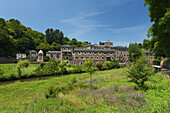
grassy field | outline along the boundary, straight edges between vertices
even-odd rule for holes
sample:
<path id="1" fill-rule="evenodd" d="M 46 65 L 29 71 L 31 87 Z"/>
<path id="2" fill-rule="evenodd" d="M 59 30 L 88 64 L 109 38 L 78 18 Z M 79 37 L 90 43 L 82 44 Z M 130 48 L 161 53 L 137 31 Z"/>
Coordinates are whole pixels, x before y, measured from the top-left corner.
<path id="1" fill-rule="evenodd" d="M 16 76 L 18 75 L 16 66 L 18 65 L 15 63 L 11 64 L 0 64 L 0 66 L 4 68 L 4 72 L 3 76 L 8 77 L 13 76 L 11 75 Z M 24 68 L 23 71 L 23 75 L 27 74 L 27 75 L 31 73 L 31 72 L 37 68 L 38 64 L 30 64 L 28 68 Z"/>
<path id="2" fill-rule="evenodd" d="M 38 113 L 42 112 L 46 113 L 53 112 L 51 113 L 58 112 L 84 112 L 88 113 L 97 112 L 95 113 L 102 112 L 140 112 L 169 112 L 170 92 L 169 85 L 169 79 L 164 77 L 161 73 L 158 73 L 149 80 L 151 81 L 146 83 L 150 89 L 146 91 L 137 90 L 133 89 L 133 92 L 136 92 L 144 94 L 147 104 L 140 107 L 133 107 L 121 106 L 118 102 L 114 105 L 109 105 L 104 101 L 100 99 L 97 102 L 90 93 L 84 96 L 80 92 L 86 89 L 77 87 L 73 90 L 69 91 L 64 94 L 60 93 L 58 98 L 52 98 L 46 99 L 45 94 L 47 91 L 48 87 L 53 86 L 57 87 L 61 86 L 65 86 L 69 84 L 72 78 L 76 78 L 78 81 L 78 83 L 82 83 L 88 85 L 89 83 L 89 76 L 86 72 L 82 74 L 73 74 L 65 76 L 60 77 L 56 77 L 46 78 L 41 80 L 26 82 L 16 82 L 12 84 L 6 85 L 0 85 L 0 113 L 9 113 L 28 112 L 26 113 L 34 112 Z M 113 86 L 115 84 L 122 88 L 128 86 L 135 87 L 135 84 L 130 82 L 129 81 L 126 76 L 126 68 L 122 68 L 118 69 L 114 69 L 105 71 L 96 71 L 93 77 L 93 82 L 94 86 L 98 89 L 105 88 L 109 86 Z M 122 93 L 119 91 L 115 94 L 119 95 Z M 86 90 L 91 91 L 87 87 Z M 32 69 L 35 65 L 32 65 Z M 118 108 L 123 107 L 124 108 Z"/>

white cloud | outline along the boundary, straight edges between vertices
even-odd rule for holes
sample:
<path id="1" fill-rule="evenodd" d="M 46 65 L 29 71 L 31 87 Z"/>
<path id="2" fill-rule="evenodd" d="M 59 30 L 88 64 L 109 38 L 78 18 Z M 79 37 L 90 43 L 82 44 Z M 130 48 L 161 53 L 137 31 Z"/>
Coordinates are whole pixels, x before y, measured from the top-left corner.
<path id="1" fill-rule="evenodd" d="M 110 29 L 106 29 L 109 31 L 116 33 L 131 33 L 139 31 L 143 30 L 142 31 L 146 28 L 145 27 L 144 25 L 138 25 L 136 26 L 126 27 L 122 28 Z"/>
<path id="2" fill-rule="evenodd" d="M 97 20 L 91 19 L 89 18 L 103 14 L 103 12 L 94 12 L 88 13 L 80 12 L 78 16 L 73 18 L 65 19 L 61 20 L 61 22 L 66 23 L 68 23 L 76 27 L 77 29 L 75 32 L 67 36 L 76 37 L 74 36 L 79 36 L 88 32 L 93 31 L 99 28 L 105 27 L 108 25 L 99 24 L 95 21 Z"/>

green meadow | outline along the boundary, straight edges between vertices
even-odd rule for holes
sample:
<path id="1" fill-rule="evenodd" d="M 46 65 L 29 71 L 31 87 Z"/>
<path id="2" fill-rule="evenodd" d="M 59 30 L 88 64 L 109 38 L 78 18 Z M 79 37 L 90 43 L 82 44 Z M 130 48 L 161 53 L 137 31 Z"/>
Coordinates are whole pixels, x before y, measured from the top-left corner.
<path id="1" fill-rule="evenodd" d="M 20 112 L 31 113 L 33 112 L 38 113 L 53 113 L 57 112 L 61 113 L 76 112 L 96 113 L 109 112 L 133 112 L 137 113 L 146 112 L 154 112 L 152 113 L 158 112 L 165 113 L 169 112 L 170 98 L 170 91 L 169 84 L 170 86 L 169 78 L 164 77 L 161 73 L 157 73 L 149 79 L 151 80 L 145 83 L 149 87 L 145 91 L 137 89 L 135 84 L 131 82 L 126 76 L 126 72 L 127 68 L 122 68 L 118 69 L 115 69 L 103 71 L 96 71 L 93 75 L 93 85 L 95 89 L 93 92 L 100 90 L 104 90 L 106 94 L 112 97 L 118 97 L 120 100 L 114 100 L 114 104 L 107 101 L 104 96 L 95 97 L 90 89 L 89 83 L 90 79 L 89 74 L 85 73 L 79 74 L 72 74 L 64 76 L 58 77 L 54 77 L 44 78 L 40 80 L 31 81 L 27 82 L 22 82 L 18 81 L 14 83 L 6 85 L 0 85 L 0 113 L 16 113 Z M 52 86 L 55 87 L 62 87 L 69 86 L 73 79 L 76 79 L 76 84 L 82 84 L 88 87 L 80 87 L 76 85 L 65 92 L 66 93 L 59 92 L 55 98 L 45 98 L 45 94 L 48 92 L 48 88 Z M 127 86 L 132 89 L 126 89 L 132 92 L 132 94 L 140 94 L 144 95 L 143 100 L 144 98 L 145 103 L 141 105 L 140 101 L 136 100 L 133 101 L 132 105 L 127 103 L 129 98 L 124 98 L 120 95 L 124 95 L 124 97 L 127 97 L 129 92 L 120 90 L 127 88 Z M 117 92 L 113 93 L 114 94 L 107 93 L 107 87 L 118 87 Z M 30 72 L 37 66 L 35 65 L 30 65 Z M 12 68 L 16 65 L 12 64 L 11 63 L 10 67 Z M 137 101 L 139 106 L 134 105 Z M 81 93 L 84 91 L 89 93 Z M 136 97 L 132 97 L 132 99 L 136 99 Z"/>

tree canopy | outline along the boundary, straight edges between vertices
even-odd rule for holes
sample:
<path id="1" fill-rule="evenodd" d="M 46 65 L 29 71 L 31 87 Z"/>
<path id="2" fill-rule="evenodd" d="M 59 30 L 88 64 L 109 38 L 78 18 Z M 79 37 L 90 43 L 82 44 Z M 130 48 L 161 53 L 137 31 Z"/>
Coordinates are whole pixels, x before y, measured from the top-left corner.
<path id="1" fill-rule="evenodd" d="M 149 13 L 150 21 L 155 23 L 153 23 L 153 24 L 148 31 L 148 37 L 152 37 L 151 39 L 151 43 L 153 43 L 153 45 L 151 47 L 155 49 L 155 50 L 159 48 L 159 52 L 157 52 L 157 54 L 159 53 L 164 54 L 164 52 L 166 56 L 170 58 L 170 4 L 169 6 L 170 2 L 169 0 L 145 0 L 145 1 L 144 5 L 148 5 L 149 7 Z"/>
<path id="2" fill-rule="evenodd" d="M 135 43 L 131 43 L 130 42 L 128 51 L 129 53 L 129 61 L 134 62 L 132 61 L 136 61 L 140 56 L 141 58 L 142 53 L 142 49 L 141 49 L 139 44 Z"/>
<path id="3" fill-rule="evenodd" d="M 0 53 L 0 57 L 14 57 L 18 52 L 24 53 L 28 50 L 38 50 L 42 49 L 45 52 L 50 50 L 57 51 L 55 50 L 60 50 L 61 45 L 63 45 L 68 44 L 73 46 L 74 47 L 81 47 L 85 45 L 89 44 L 89 42 L 85 42 L 77 41 L 74 37 L 71 41 L 68 37 L 64 37 L 64 33 L 58 29 L 54 30 L 52 28 L 48 28 L 45 32 L 45 34 L 42 33 L 31 29 L 30 27 L 27 27 L 21 24 L 20 21 L 13 19 L 8 20 L 10 21 L 5 21 L 5 19 L 1 18 L 0 19 L 0 46 L 1 44 Z"/>

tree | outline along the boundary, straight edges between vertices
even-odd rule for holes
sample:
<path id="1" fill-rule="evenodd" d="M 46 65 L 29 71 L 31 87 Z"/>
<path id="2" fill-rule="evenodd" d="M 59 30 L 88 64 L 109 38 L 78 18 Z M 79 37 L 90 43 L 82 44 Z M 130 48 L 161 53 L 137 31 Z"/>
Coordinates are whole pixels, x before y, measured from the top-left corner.
<path id="1" fill-rule="evenodd" d="M 143 42 L 143 48 L 147 50 L 151 49 L 150 48 L 150 40 L 148 39 L 144 39 Z"/>
<path id="2" fill-rule="evenodd" d="M 59 69 L 58 68 L 60 61 L 56 61 L 55 59 L 50 59 L 49 64 L 48 64 L 50 69 L 53 74 L 57 74 L 56 73 Z"/>
<path id="3" fill-rule="evenodd" d="M 87 62 L 86 60 L 84 63 L 84 64 L 86 72 L 90 74 L 90 80 L 91 90 L 92 88 L 92 75 L 94 72 L 93 65 L 93 61 L 90 57 Z"/>
<path id="4" fill-rule="evenodd" d="M 128 51 L 129 53 L 129 61 L 133 62 L 137 59 L 142 55 L 142 50 L 137 43 L 130 43 Z"/>
<path id="5" fill-rule="evenodd" d="M 130 79 L 131 77 L 131 81 L 138 85 L 138 87 L 142 89 L 143 87 L 144 89 L 144 84 L 147 80 L 148 82 L 149 77 L 153 75 L 154 74 L 154 70 L 153 68 L 148 66 L 148 61 L 144 55 L 143 56 L 136 60 L 132 66 L 128 68 L 127 75 Z"/>
<path id="6" fill-rule="evenodd" d="M 44 73 L 44 68 L 46 64 L 43 62 L 41 62 L 39 66 L 35 69 L 35 73 L 39 76 L 39 79 L 41 79 Z"/>
<path id="7" fill-rule="evenodd" d="M 59 67 L 62 74 L 63 75 L 66 71 L 67 73 L 66 64 L 67 66 L 67 61 L 63 60 L 64 61 L 60 62 Z"/>
<path id="8" fill-rule="evenodd" d="M 145 0 L 145 1 L 144 5 L 148 5 L 149 7 L 149 11 L 150 21 L 155 23 L 149 28 L 148 33 L 148 37 L 152 37 L 152 39 L 156 39 L 157 40 L 154 44 L 157 42 L 161 45 L 160 46 L 165 54 L 166 56 L 170 58 L 170 28 L 170 1 L 168 0 Z"/>
<path id="9" fill-rule="evenodd" d="M 27 68 L 29 65 L 30 64 L 28 60 L 22 60 L 24 61 L 20 60 L 17 64 L 17 68 L 18 74 L 20 81 L 21 81 L 22 72 L 23 68 Z"/>

